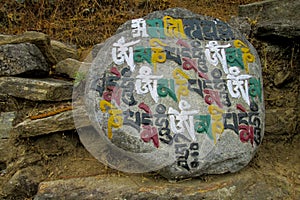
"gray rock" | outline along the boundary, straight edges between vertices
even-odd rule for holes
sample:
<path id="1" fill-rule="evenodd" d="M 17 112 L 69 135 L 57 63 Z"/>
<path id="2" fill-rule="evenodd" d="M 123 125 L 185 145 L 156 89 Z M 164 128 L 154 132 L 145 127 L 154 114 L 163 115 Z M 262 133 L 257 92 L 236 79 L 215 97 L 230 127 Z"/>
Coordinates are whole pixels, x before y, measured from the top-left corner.
<path id="1" fill-rule="evenodd" d="M 239 8 L 239 16 L 246 17 L 251 21 L 255 28 L 254 33 L 255 31 L 256 36 L 266 37 L 266 38 L 270 39 L 270 37 L 280 37 L 292 39 L 296 41 L 300 39 L 300 24 L 299 20 L 300 16 L 299 12 L 300 6 L 300 0 L 287 0 L 283 1 L 279 0 L 269 0 L 245 5 L 241 5 Z"/>
<path id="2" fill-rule="evenodd" d="M 0 176 L 4 175 L 7 171 L 6 171 L 8 159 L 10 157 L 9 155 L 11 150 L 10 147 L 10 143 L 9 139 L 4 139 L 0 138 L 0 155 L 1 153 L 0 160 Z"/>
<path id="3" fill-rule="evenodd" d="M 25 74 L 30 74 L 42 76 L 48 75 L 50 69 L 49 66 L 40 50 L 33 44 L 29 43 L 23 43 L 19 44 L 8 44 L 0 46 L 0 76 L 7 76 Z"/>
<path id="4" fill-rule="evenodd" d="M 75 115 L 74 116 L 82 119 L 80 127 L 88 126 L 89 122 L 85 120 L 85 115 L 83 111 L 81 110 L 76 110 L 72 112 L 72 110 L 68 110 L 66 111 L 60 112 L 56 114 L 52 114 L 48 116 L 44 116 L 40 118 L 36 119 L 27 119 L 22 122 L 18 124 L 11 130 L 11 134 L 17 138 L 36 137 L 34 136 L 45 135 L 51 133 L 59 132 L 64 131 L 71 130 L 75 129 L 73 117 L 73 113 Z"/>
<path id="5" fill-rule="evenodd" d="M 74 129 L 74 125 L 71 111 L 67 111 L 65 112 L 61 112 L 61 113 L 39 119 L 33 119 L 35 120 L 28 119 L 16 125 L 11 132 L 11 134 L 19 138 L 33 137 L 36 136 L 43 135 L 56 132 L 61 131 L 71 130 Z"/>
<path id="6" fill-rule="evenodd" d="M 12 128 L 12 124 L 14 119 L 15 119 L 15 112 L 1 112 L 0 115 L 0 139 L 7 139 L 9 138 L 9 134 L 8 134 Z"/>
<path id="7" fill-rule="evenodd" d="M 52 133 L 64 131 L 71 130 L 75 129 L 73 117 L 81 118 L 81 124 L 79 128 L 82 127 L 87 126 L 89 125 L 89 121 L 83 120 L 87 117 L 85 117 L 85 113 L 82 110 L 78 109 L 74 111 L 70 110 L 65 111 L 55 114 L 31 120 L 32 119 L 27 119 L 22 122 L 18 124 L 11 130 L 11 134 L 17 138 L 23 138 L 49 134 Z"/>
<path id="8" fill-rule="evenodd" d="M 64 60 L 68 58 L 70 58 L 78 60 L 79 58 L 78 52 L 77 52 L 76 48 L 74 48 L 61 42 L 55 40 L 51 40 L 50 45 L 51 43 L 52 50 L 54 55 L 57 60 L 57 62 Z"/>
<path id="9" fill-rule="evenodd" d="M 4 94 L 0 93 L 0 112 L 7 112 L 16 111 L 18 109 L 17 106 L 17 102 L 15 98 L 6 94 Z"/>
<path id="10" fill-rule="evenodd" d="M 70 100 L 72 97 L 72 93 L 73 83 L 56 79 L 52 79 L 48 78 L 44 79 L 34 79 L 15 77 L 0 77 L 0 90 L 4 93 L 16 97 L 23 98 L 35 101 L 55 101 Z"/>
<path id="11" fill-rule="evenodd" d="M 104 45 L 102 42 L 101 44 L 97 44 L 93 46 L 91 54 L 91 60 L 95 59 L 98 53 L 103 46 Z"/>
<path id="12" fill-rule="evenodd" d="M 85 74 L 88 72 L 90 65 L 89 63 L 80 62 L 80 61 L 71 58 L 67 58 L 67 59 L 61 61 L 55 65 L 55 72 L 59 73 L 60 74 L 64 74 L 68 75 L 68 77 L 75 79 L 77 76 L 78 78 L 78 71 L 80 67 L 81 69 L 81 73 L 86 73 Z M 84 72 L 83 71 L 84 69 Z"/>
<path id="13" fill-rule="evenodd" d="M 38 166 L 33 166 L 35 167 L 30 167 L 22 169 L 16 172 L 8 182 L 8 183 L 3 186 L 4 195 L 9 199 L 15 199 L 17 198 L 22 199 L 20 198 L 25 199 L 33 196 L 37 191 L 39 182 L 41 181 L 42 167 Z"/>
<path id="14" fill-rule="evenodd" d="M 40 183 L 38 191 L 33 200 L 62 199 L 70 200 L 83 199 L 115 199 L 119 200 L 124 199 L 138 199 L 136 200 L 149 199 L 165 200 L 172 199 L 192 200 L 205 199 L 231 199 L 235 200 L 242 199 L 283 199 L 287 198 L 288 199 L 292 192 L 285 188 L 289 188 L 288 183 L 280 179 L 270 181 L 270 177 L 263 179 L 261 174 L 259 178 L 256 174 L 241 174 L 233 177 L 225 177 L 220 180 L 206 181 L 194 179 L 188 181 L 184 181 L 176 183 L 171 183 L 161 179 L 157 180 L 146 176 L 129 176 L 105 175 L 92 177 L 76 178 L 65 180 L 45 181 Z M 280 185 L 285 186 L 286 187 L 277 187 Z"/>
<path id="15" fill-rule="evenodd" d="M 50 44 L 50 38 L 48 35 L 38 32 L 32 31 L 28 31 L 20 35 L 16 35 L 10 36 L 12 35 L 3 35 L 0 39 L 0 45 L 13 44 L 29 43 L 34 44 L 37 46 L 44 56 L 46 60 L 49 65 L 53 65 L 57 63 L 57 60 L 54 55 L 53 52 L 52 48 Z"/>
<path id="16" fill-rule="evenodd" d="M 247 165 L 253 157 L 262 140 L 264 133 L 264 107 L 263 103 L 261 65 L 257 52 L 241 33 L 220 20 L 195 14 L 185 9 L 175 8 L 149 14 L 145 17 L 148 21 L 139 20 L 127 22 L 118 29 L 117 34 L 102 44 L 86 78 L 86 89 L 74 93 L 81 94 L 85 101 L 85 107 L 96 133 L 90 130 L 77 129 L 81 140 L 87 149 L 100 161 L 116 169 L 128 172 L 136 172 L 157 171 L 168 179 L 174 179 L 200 176 L 204 174 L 219 174 L 238 171 Z M 117 56 L 113 57 L 117 45 L 123 42 L 133 47 L 132 64 L 129 55 L 122 58 L 122 53 L 118 52 Z M 170 29 L 156 28 L 165 23 L 171 25 L 178 22 L 183 24 L 171 27 L 182 31 Z M 147 23 L 147 33 L 142 37 L 142 23 Z M 236 81 L 247 86 L 234 89 Z M 127 54 L 131 49 L 126 45 Z"/>
<path id="17" fill-rule="evenodd" d="M 233 27 L 234 27 L 240 31 L 246 38 L 250 38 L 249 37 L 251 33 L 252 28 L 250 22 L 249 23 L 249 18 L 245 17 L 239 17 L 236 16 L 232 17 L 228 23 Z"/>

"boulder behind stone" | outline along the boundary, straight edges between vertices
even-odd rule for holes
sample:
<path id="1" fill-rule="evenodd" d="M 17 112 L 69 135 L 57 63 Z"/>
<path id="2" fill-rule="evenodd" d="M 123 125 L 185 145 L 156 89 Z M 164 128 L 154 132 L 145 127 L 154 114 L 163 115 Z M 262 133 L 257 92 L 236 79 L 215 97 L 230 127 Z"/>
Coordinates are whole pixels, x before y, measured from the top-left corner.
<path id="1" fill-rule="evenodd" d="M 247 17 L 254 26 L 256 30 L 253 30 L 258 37 L 262 37 L 270 39 L 274 36 L 276 40 L 279 36 L 282 39 L 292 39 L 299 40 L 300 36 L 300 22 L 299 20 L 300 16 L 299 12 L 300 8 L 300 0 L 269 0 L 245 5 L 241 5 L 239 8 L 239 17 Z M 284 40 L 281 41 L 284 43 Z"/>

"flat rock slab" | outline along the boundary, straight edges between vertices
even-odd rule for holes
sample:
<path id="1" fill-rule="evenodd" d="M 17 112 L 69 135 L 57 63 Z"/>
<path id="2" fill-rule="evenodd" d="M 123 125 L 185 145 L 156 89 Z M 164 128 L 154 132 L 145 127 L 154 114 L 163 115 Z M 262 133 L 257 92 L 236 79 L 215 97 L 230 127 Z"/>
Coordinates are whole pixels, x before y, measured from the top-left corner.
<path id="1" fill-rule="evenodd" d="M 45 79 L 34 79 L 15 77 L 0 77 L 0 90 L 4 93 L 15 97 L 22 98 L 35 101 L 57 101 L 70 100 L 72 97 L 72 92 L 73 84 L 70 82 L 54 79 L 47 78 Z"/>
<path id="2" fill-rule="evenodd" d="M 171 183 L 164 180 L 153 180 L 153 178 L 145 176 L 124 176 L 110 175 L 82 178 L 78 178 L 45 182 L 40 183 L 38 191 L 33 200 L 59 199 L 64 199 L 68 200 L 77 199 L 116 199 L 120 200 L 127 199 L 156 199 L 160 200 L 175 199 L 191 200 L 204 199 L 270 199 L 268 198 L 288 199 L 292 192 L 287 189 L 277 187 L 282 184 L 287 186 L 287 184 L 277 179 L 277 184 L 274 184 L 273 180 L 274 176 L 268 179 L 273 179 L 271 183 L 265 179 L 261 178 L 253 179 L 254 173 L 252 177 L 248 174 L 246 175 L 226 176 L 219 180 L 204 182 L 200 180 L 190 180 L 177 183 Z"/>
<path id="3" fill-rule="evenodd" d="M 84 127 L 90 125 L 86 115 L 83 111 L 84 110 L 76 109 L 75 111 L 69 110 L 61 112 L 56 114 L 52 114 L 49 116 L 45 115 L 40 118 L 34 119 L 29 119 L 29 118 L 22 122 L 18 124 L 12 129 L 11 134 L 17 137 L 17 138 L 36 137 L 34 136 L 44 135 L 52 133 L 64 131 L 71 130 L 75 129 L 73 117 L 77 117 L 82 119 L 81 122 L 80 127 Z"/>
<path id="4" fill-rule="evenodd" d="M 86 88 L 73 93 L 81 94 L 85 101 L 85 107 L 94 129 L 78 129 L 79 136 L 83 144 L 97 159 L 113 168 L 127 172 L 139 172 L 156 171 L 169 179 L 183 178 L 200 176 L 204 174 L 219 174 L 238 171 L 247 165 L 253 157 L 262 140 L 264 133 L 264 111 L 261 68 L 258 54 L 254 48 L 239 31 L 222 21 L 193 13 L 185 9 L 175 8 L 162 11 L 153 12 L 143 18 L 130 20 L 120 27 L 115 35 L 102 44 L 95 58 L 92 62 L 90 71 L 86 76 Z M 80 118 L 74 118 L 76 124 L 80 122 Z"/>

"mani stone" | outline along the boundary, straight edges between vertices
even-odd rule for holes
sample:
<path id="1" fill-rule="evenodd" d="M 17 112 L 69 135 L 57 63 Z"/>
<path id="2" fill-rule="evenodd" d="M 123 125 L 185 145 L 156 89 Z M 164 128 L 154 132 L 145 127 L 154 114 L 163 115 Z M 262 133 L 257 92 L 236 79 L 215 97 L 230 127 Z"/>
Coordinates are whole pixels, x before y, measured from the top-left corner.
<path id="1" fill-rule="evenodd" d="M 264 109 L 262 87 L 261 65 L 257 52 L 241 33 L 226 23 L 210 17 L 195 14 L 185 9 L 174 8 L 152 13 L 143 18 L 135 19 L 127 22 L 119 28 L 116 34 L 100 45 L 97 55 L 92 62 L 90 71 L 86 76 L 85 89 L 74 88 L 73 94 L 82 94 L 73 99 L 75 107 L 79 99 L 84 99 L 84 105 L 92 127 L 77 128 L 81 141 L 90 153 L 94 155 L 98 160 L 113 168 L 126 172 L 141 173 L 151 171 L 157 171 L 167 179 L 176 179 L 201 176 L 203 174 L 220 174 L 239 171 L 250 162 L 261 143 L 264 133 Z M 81 119 L 75 117 L 75 126 L 80 123 Z"/>

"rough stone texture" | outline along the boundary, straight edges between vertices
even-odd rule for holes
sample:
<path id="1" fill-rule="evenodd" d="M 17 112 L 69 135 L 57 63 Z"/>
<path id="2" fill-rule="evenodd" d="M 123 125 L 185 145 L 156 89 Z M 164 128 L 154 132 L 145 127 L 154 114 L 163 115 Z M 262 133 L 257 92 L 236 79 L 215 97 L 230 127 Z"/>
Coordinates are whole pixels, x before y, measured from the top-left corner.
<path id="1" fill-rule="evenodd" d="M 134 172 L 134 170 L 149 170 L 149 169 L 158 170 L 160 174 L 170 179 L 194 177 L 204 174 L 219 174 L 238 171 L 247 165 L 253 157 L 262 139 L 264 131 L 264 116 L 263 95 L 248 97 L 248 101 L 244 98 L 233 98 L 226 85 L 224 90 L 228 92 L 231 104 L 224 104 L 218 107 L 215 102 L 209 102 L 207 91 L 202 96 L 189 87 L 190 93 L 181 97 L 185 101 L 175 100 L 168 96 L 161 95 L 157 100 L 147 91 L 138 93 L 137 79 L 141 72 L 142 66 L 148 66 L 147 61 L 135 62 L 135 70 L 131 69 L 130 79 L 119 72 L 129 63 L 118 63 L 111 58 L 111 49 L 116 45 L 120 38 L 124 37 L 126 41 L 136 42 L 141 41 L 138 45 L 148 48 L 150 39 L 140 37 L 132 38 L 131 20 L 120 27 L 117 32 L 118 34 L 99 47 L 101 47 L 88 75 L 87 87 L 85 95 L 87 112 L 94 127 L 98 134 L 92 134 L 79 130 L 78 132 L 83 143 L 90 152 L 98 159 L 104 163 L 108 163 L 114 168 L 128 172 Z M 164 63 L 159 63 L 157 72 L 150 72 L 158 79 L 164 79 L 176 81 L 174 94 L 178 96 L 179 92 L 179 81 L 174 70 L 183 68 L 188 80 L 199 79 L 205 84 L 212 84 L 209 80 L 215 79 L 214 69 L 220 70 L 220 78 L 228 83 L 229 75 L 218 61 L 215 66 L 205 54 L 209 41 L 216 40 L 221 44 L 236 50 L 238 39 L 244 43 L 241 51 L 249 50 L 253 59 L 248 72 L 243 68 L 240 75 L 250 76 L 258 80 L 262 80 L 259 57 L 252 45 L 237 31 L 231 27 L 232 35 L 221 34 L 217 36 L 202 36 L 200 47 L 196 46 L 203 54 L 203 58 L 199 57 L 198 61 L 202 59 L 205 64 L 199 64 L 199 67 L 203 65 L 209 68 L 204 72 L 196 68 L 196 71 L 184 69 L 188 67 L 168 58 Z M 212 128 L 215 135 L 210 137 L 202 131 L 196 133 L 193 127 L 191 132 L 184 128 L 183 121 L 180 128 L 180 122 L 174 120 L 179 120 L 184 117 L 171 113 L 172 109 L 181 112 L 187 112 L 191 111 L 202 116 L 210 116 L 213 121 L 209 122 L 208 129 Z M 163 11 L 158 11 L 148 15 L 143 19 L 161 19 L 167 15 L 177 19 L 193 19 L 210 21 L 218 27 L 223 27 L 227 25 L 215 19 L 195 14 L 185 9 L 176 8 Z M 101 94 L 101 87 L 106 84 L 110 86 L 115 86 L 122 91 L 132 90 L 136 103 L 129 106 L 123 99 L 124 95 L 120 92 L 120 102 L 118 103 L 117 90 L 102 88 L 106 93 L 112 92 L 112 106 L 108 103 L 100 109 L 101 104 L 107 96 Z M 170 135 L 162 131 L 157 136 L 156 144 L 154 136 L 147 136 L 155 133 L 145 133 L 146 125 L 158 130 L 164 125 L 158 125 L 158 104 L 165 106 L 164 119 L 168 121 L 167 125 L 170 131 Z M 255 112 L 255 125 L 257 129 L 252 137 L 252 141 L 242 142 L 243 133 L 239 125 L 244 126 L 243 118 L 247 121 L 251 112 Z M 179 48 L 177 52 L 172 52 L 172 56 L 180 55 L 180 59 L 183 59 L 184 55 L 180 53 L 180 47 L 176 45 L 178 39 L 166 36 L 167 40 L 161 40 L 173 48 Z M 108 135 L 112 143 L 120 149 L 109 149 L 109 143 L 105 147 L 101 139 L 97 140 L 97 135 L 99 138 Z M 221 133 L 217 133 L 217 122 L 214 118 L 217 112 L 221 112 L 220 118 L 223 128 Z M 234 122 L 232 113 L 238 115 L 239 124 L 234 125 L 240 130 L 233 132 L 233 126 L 229 127 Z M 195 38 L 190 40 L 185 38 L 186 46 L 192 45 Z M 123 163 L 121 149 L 129 153 L 124 158 Z M 230 65 L 230 59 L 226 58 L 225 62 L 232 67 L 240 64 Z M 103 76 L 108 78 L 106 83 L 99 81 Z M 183 109 L 184 102 L 189 102 L 186 106 L 187 111 Z M 139 164 L 135 166 L 129 163 L 135 161 Z M 129 109 L 133 114 L 124 115 Z M 211 90 L 219 90 L 215 86 L 211 86 Z M 150 113 L 150 117 L 144 117 L 146 112 Z M 141 141 L 144 148 L 137 142 L 131 140 Z M 142 113 L 140 123 L 137 117 Z M 131 144 L 138 144 L 135 150 Z M 261 90 L 261 82 L 256 86 Z M 123 120 L 115 115 L 123 115 Z M 109 126 L 113 127 L 109 135 Z M 204 124 L 196 126 L 204 128 Z M 144 133 L 148 138 L 142 138 Z M 208 31 L 204 27 L 202 32 Z M 149 89 L 149 85 L 142 88 Z M 129 83 L 124 83 L 125 78 Z M 135 85 L 130 89 L 130 84 Z M 254 122 L 248 121 L 247 125 Z M 175 134 L 176 129 L 181 129 Z M 258 112 L 255 107 L 257 103 Z M 142 107 L 146 105 L 148 109 Z M 207 39 L 212 37 L 216 39 Z M 117 84 L 112 83 L 114 80 Z"/>
<path id="2" fill-rule="evenodd" d="M 136 199 L 136 200 L 149 199 L 165 200 L 170 199 L 196 200 L 201 199 L 261 199 L 284 198 L 289 199 L 291 192 L 284 188 L 277 188 L 277 185 L 273 185 L 265 179 L 261 178 L 254 180 L 253 176 L 247 175 L 248 176 L 225 177 L 224 175 L 223 180 L 208 182 L 204 182 L 200 180 L 195 180 L 184 181 L 180 183 L 171 183 L 166 181 L 160 180 L 153 182 L 152 178 L 133 176 L 133 175 L 129 177 L 107 176 L 101 176 L 52 181 L 40 183 L 37 195 L 34 198 L 34 200 L 61 199 L 71 200 L 80 199 Z M 278 185 L 282 182 L 278 180 Z"/>
<path id="3" fill-rule="evenodd" d="M 38 119 L 30 120 L 32 119 L 27 119 L 22 122 L 18 124 L 12 129 L 12 133 L 11 134 L 17 137 L 21 138 L 32 137 L 41 135 L 45 135 L 51 133 L 63 131 L 71 130 L 75 129 L 73 118 L 73 114 L 75 118 L 76 117 L 77 117 L 82 119 L 81 123 L 79 126 L 81 127 L 88 126 L 89 122 L 83 119 L 85 119 L 85 113 L 81 110 L 76 109 L 78 110 L 72 111 L 73 110 L 66 111 L 50 116 Z"/>
<path id="4" fill-rule="evenodd" d="M 0 112 L 8 112 L 15 111 L 17 110 L 17 106 L 16 99 L 13 97 L 6 94 L 4 94 L 0 93 Z"/>
<path id="5" fill-rule="evenodd" d="M 1 112 L 0 115 L 0 139 L 7 139 L 9 138 L 9 134 L 8 134 L 12 128 L 12 123 L 15 118 L 15 112 Z"/>
<path id="6" fill-rule="evenodd" d="M 61 42 L 55 40 L 51 40 L 50 45 L 51 43 L 52 50 L 54 55 L 57 60 L 57 62 L 64 60 L 68 58 L 76 59 L 78 60 L 79 58 L 78 53 L 76 49 Z"/>
<path id="7" fill-rule="evenodd" d="M 41 175 L 42 171 L 40 166 L 36 166 L 34 167 L 30 167 L 22 169 L 16 172 L 8 182 L 8 183 L 4 185 L 4 193 L 8 195 L 6 196 L 10 199 L 15 199 L 15 194 L 18 193 L 23 195 L 21 196 L 17 197 L 25 199 L 29 197 L 32 197 L 37 191 L 38 185 L 41 180 Z"/>
<path id="8" fill-rule="evenodd" d="M 54 55 L 53 52 L 52 48 L 50 44 L 50 37 L 47 35 L 43 33 L 32 31 L 28 31 L 20 35 L 16 35 L 12 36 L 10 35 L 8 36 L 2 35 L 0 42 L 0 45 L 12 44 L 29 43 L 35 44 L 43 54 L 46 60 L 49 65 L 53 65 L 57 63 L 57 60 Z"/>
<path id="9" fill-rule="evenodd" d="M 20 44 L 12 44 L 0 45 L 0 76 L 6 76 L 24 74 L 31 74 L 36 75 L 43 76 L 47 75 L 50 69 L 49 66 L 40 50 L 34 44 L 28 43 L 22 43 Z"/>
<path id="10" fill-rule="evenodd" d="M 64 74 L 69 75 L 67 76 L 74 79 L 79 75 L 77 75 L 79 68 L 81 69 L 81 73 L 83 73 L 83 69 L 84 70 L 86 74 L 90 66 L 90 64 L 81 62 L 77 60 L 71 58 L 67 58 L 67 59 L 61 61 L 55 65 L 55 72 L 60 74 Z"/>
<path id="11" fill-rule="evenodd" d="M 0 176 L 2 176 L 6 174 L 7 161 L 9 156 L 10 150 L 11 146 L 10 148 L 10 143 L 8 139 L 1 139 L 0 137 L 0 156 L 1 154 L 0 159 Z"/>
<path id="12" fill-rule="evenodd" d="M 274 136 L 276 135 L 291 134 L 295 132 L 297 128 L 297 119 L 299 115 L 297 109 L 293 108 L 278 108 L 274 109 L 267 109 L 266 112 L 266 124 L 265 122 L 266 127 L 266 131 Z"/>
<path id="13" fill-rule="evenodd" d="M 45 79 L 34 79 L 14 77 L 0 77 L 0 90 L 5 93 L 12 96 L 16 97 L 23 98 L 35 101 L 55 101 L 70 100 L 72 97 L 72 92 L 73 84 L 70 82 L 54 79 L 47 78 Z"/>
<path id="14" fill-rule="evenodd" d="M 13 135 L 15 135 L 20 138 L 37 136 L 51 133 L 61 131 L 71 130 L 74 129 L 73 117 L 72 116 L 72 111 L 67 111 L 55 115 L 39 119 L 35 119 L 35 120 L 28 119 L 20 123 L 15 126 L 12 132 Z"/>
<path id="15" fill-rule="evenodd" d="M 233 27 L 234 27 L 240 31 L 246 38 L 250 38 L 248 37 L 250 36 L 252 32 L 252 28 L 250 22 L 249 24 L 249 19 L 246 17 L 237 17 L 235 16 L 230 19 L 228 23 Z"/>
<path id="16" fill-rule="evenodd" d="M 91 60 L 95 59 L 99 51 L 103 46 L 104 45 L 102 42 L 101 44 L 97 44 L 93 46 L 91 54 L 92 59 Z"/>
<path id="17" fill-rule="evenodd" d="M 288 38 L 292 38 L 296 40 L 300 39 L 300 24 L 299 20 L 300 16 L 299 12 L 300 8 L 300 0 L 284 0 L 286 1 L 278 0 L 269 0 L 245 5 L 241 5 L 239 8 L 239 16 L 245 17 L 249 17 L 251 21 L 255 24 L 255 32 L 257 36 L 265 37 L 274 36 Z"/>

